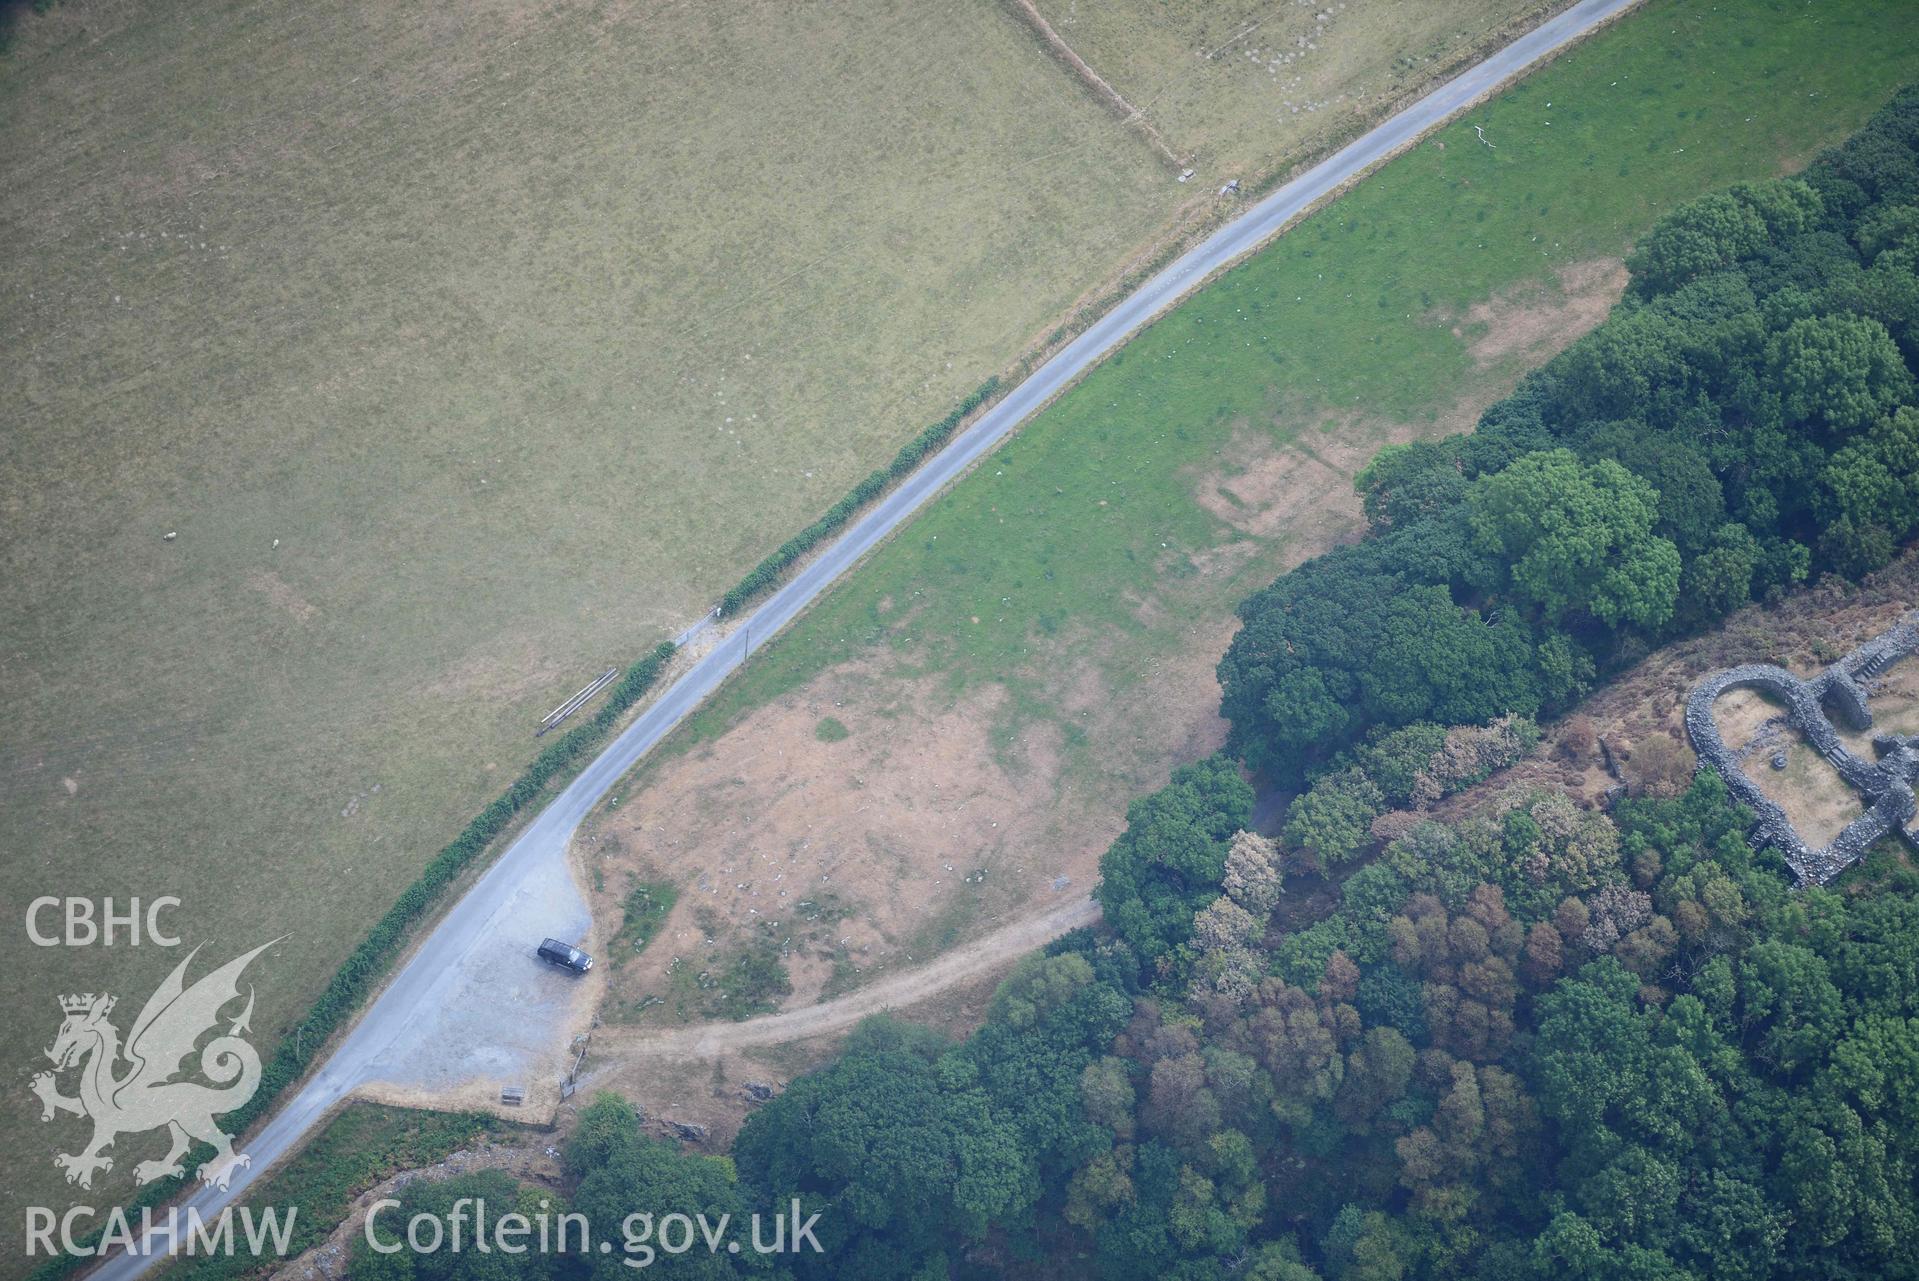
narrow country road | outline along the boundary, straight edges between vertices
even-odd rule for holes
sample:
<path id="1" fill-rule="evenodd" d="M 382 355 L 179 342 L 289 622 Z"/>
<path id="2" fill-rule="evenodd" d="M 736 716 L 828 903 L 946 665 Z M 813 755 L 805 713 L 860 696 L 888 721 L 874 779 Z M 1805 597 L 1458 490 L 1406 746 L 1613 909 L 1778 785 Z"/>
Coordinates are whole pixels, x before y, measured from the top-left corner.
<path id="1" fill-rule="evenodd" d="M 567 844 L 582 819 L 637 761 L 707 697 L 746 658 L 746 643 L 771 638 L 873 547 L 1070 383 L 1213 274 L 1253 251 L 1316 203 L 1514 77 L 1634 4 L 1638 0 L 1581 0 L 1264 197 L 1142 285 L 983 414 L 751 614 L 731 637 L 693 664 L 532 822 L 437 926 L 320 1067 L 243 1146 L 253 1160 L 224 1191 L 203 1186 L 184 1203 L 209 1220 L 291 1152 L 336 1103 L 369 1082 L 416 1080 L 415 1050 L 425 1038 L 457 1060 L 468 1030 L 508 1039 L 475 1046 L 475 1076 L 488 1076 L 532 1053 L 548 1029 L 530 1018 L 518 1044 L 501 1005 L 474 1001 L 481 979 L 506 960 L 531 967 L 530 948 L 544 934 L 582 938 L 591 922 L 568 866 Z M 100 1263 L 92 1275 L 110 1281 L 137 1278 L 168 1252 L 169 1236 L 162 1224 L 135 1246 Z"/>

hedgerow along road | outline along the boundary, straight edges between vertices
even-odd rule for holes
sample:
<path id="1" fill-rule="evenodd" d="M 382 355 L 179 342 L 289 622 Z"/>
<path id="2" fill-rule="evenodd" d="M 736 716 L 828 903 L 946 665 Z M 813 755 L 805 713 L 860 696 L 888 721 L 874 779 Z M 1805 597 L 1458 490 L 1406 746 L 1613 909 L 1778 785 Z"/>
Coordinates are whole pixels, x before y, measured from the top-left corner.
<path id="1" fill-rule="evenodd" d="M 430 1026 L 460 974 L 473 972 L 472 959 L 511 940 L 583 936 L 590 921 L 566 863 L 569 840 L 581 821 L 633 766 L 749 657 L 749 648 L 773 637 L 861 557 L 1083 373 L 1212 275 L 1252 252 L 1318 202 L 1509 81 L 1634 5 L 1639 0 L 1582 0 L 1407 107 L 1301 175 L 1272 191 L 1144 283 L 985 412 L 753 611 L 724 641 L 695 662 L 543 810 L 437 925 L 324 1062 L 242 1148 L 253 1160 L 222 1189 L 202 1185 L 184 1202 L 207 1220 L 238 1199 L 356 1087 L 390 1078 L 397 1049 Z M 145 1273 L 169 1248 L 168 1232 L 161 1222 L 132 1249 L 102 1261 L 92 1273 L 103 1281 L 128 1281 Z M 482 1011 L 490 1028 L 513 1022 L 511 1010 Z"/>

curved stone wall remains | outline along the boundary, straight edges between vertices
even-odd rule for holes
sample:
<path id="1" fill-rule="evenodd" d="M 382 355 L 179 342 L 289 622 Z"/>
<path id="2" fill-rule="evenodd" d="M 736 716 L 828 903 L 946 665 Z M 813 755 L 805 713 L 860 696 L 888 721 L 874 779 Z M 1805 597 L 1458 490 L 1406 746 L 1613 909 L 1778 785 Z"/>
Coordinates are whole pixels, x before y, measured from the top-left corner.
<path id="1" fill-rule="evenodd" d="M 1868 683 L 1896 662 L 1919 650 L 1919 611 L 1914 611 L 1810 680 L 1802 680 L 1774 664 L 1747 664 L 1723 670 L 1701 680 L 1690 693 L 1684 721 L 1702 767 L 1711 764 L 1756 817 L 1753 835 L 1759 843 L 1777 846 L 1802 883 L 1824 884 L 1836 876 L 1890 831 L 1897 831 L 1910 843 L 1919 843 L 1910 827 L 1916 808 L 1913 781 L 1919 774 L 1919 736 L 1877 735 L 1872 744 L 1880 759 L 1866 762 L 1846 748 L 1832 720 L 1834 714 L 1853 732 L 1872 727 Z M 1814 849 L 1802 839 L 1783 810 L 1746 775 L 1739 755 L 1726 745 L 1711 712 L 1714 704 L 1726 692 L 1747 687 L 1773 696 L 1786 705 L 1785 719 L 1832 765 L 1843 781 L 1868 800 L 1868 808 L 1828 845 Z"/>

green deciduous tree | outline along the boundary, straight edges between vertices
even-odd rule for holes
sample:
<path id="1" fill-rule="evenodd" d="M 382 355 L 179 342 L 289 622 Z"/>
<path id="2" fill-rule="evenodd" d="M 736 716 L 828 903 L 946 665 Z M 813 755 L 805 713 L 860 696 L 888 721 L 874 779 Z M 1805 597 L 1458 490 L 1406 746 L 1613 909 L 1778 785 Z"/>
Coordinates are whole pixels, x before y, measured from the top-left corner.
<path id="1" fill-rule="evenodd" d="M 1169 785 L 1129 806 L 1127 829 L 1101 859 L 1101 882 L 1095 893 L 1110 924 L 1146 963 L 1157 961 L 1190 935 L 1192 913 L 1218 895 L 1233 835 L 1249 823 L 1254 795 L 1229 757 L 1218 755 L 1175 771 Z"/>
<path id="2" fill-rule="evenodd" d="M 1657 494 L 1650 486 L 1610 459 L 1583 465 L 1570 451 L 1556 450 L 1525 456 L 1503 471 L 1477 481 L 1468 497 L 1471 525 L 1480 548 L 1501 558 L 1511 590 L 1540 609 L 1549 620 L 1558 621 L 1578 611 L 1610 625 L 1628 621 L 1651 630 L 1670 618 L 1676 598 L 1681 564 L 1676 546 L 1650 532 L 1657 517 Z"/>
<path id="3" fill-rule="evenodd" d="M 1797 320 L 1773 341 L 1769 354 L 1769 374 L 1787 412 L 1794 421 L 1824 426 L 1837 434 L 1860 431 L 1911 396 L 1912 378 L 1897 347 L 1881 323 L 1862 316 L 1835 314 Z"/>

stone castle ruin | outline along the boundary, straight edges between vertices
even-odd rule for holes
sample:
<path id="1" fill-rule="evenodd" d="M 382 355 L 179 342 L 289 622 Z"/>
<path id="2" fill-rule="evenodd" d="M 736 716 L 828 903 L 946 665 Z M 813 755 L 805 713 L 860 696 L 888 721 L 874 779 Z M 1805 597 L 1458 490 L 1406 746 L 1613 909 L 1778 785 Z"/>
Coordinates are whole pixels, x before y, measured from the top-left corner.
<path id="1" fill-rule="evenodd" d="M 1877 760 L 1862 760 L 1844 745 L 1834 721 L 1857 735 L 1872 728 L 1872 715 L 1868 703 L 1871 683 L 1895 663 L 1919 651 L 1919 611 L 1914 611 L 1816 676 L 1805 681 L 1770 663 L 1741 665 L 1708 675 L 1690 693 L 1685 717 L 1688 732 L 1701 764 L 1715 766 L 1733 793 L 1756 813 L 1755 835 L 1759 843 L 1777 845 L 1802 883 L 1826 884 L 1889 832 L 1895 831 L 1919 850 L 1919 830 L 1915 830 L 1914 778 L 1919 778 L 1919 735 L 1875 734 L 1870 741 Z M 1866 802 L 1866 810 L 1823 848 L 1812 848 L 1799 834 L 1785 812 L 1744 771 L 1741 753 L 1725 743 L 1713 713 L 1714 703 L 1727 691 L 1752 688 L 1785 704 L 1784 723 L 1798 732 Z M 1785 752 L 1779 749 L 1771 758 L 1773 768 L 1785 768 Z"/>

